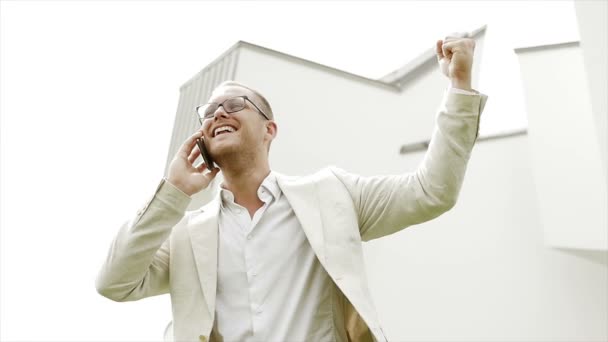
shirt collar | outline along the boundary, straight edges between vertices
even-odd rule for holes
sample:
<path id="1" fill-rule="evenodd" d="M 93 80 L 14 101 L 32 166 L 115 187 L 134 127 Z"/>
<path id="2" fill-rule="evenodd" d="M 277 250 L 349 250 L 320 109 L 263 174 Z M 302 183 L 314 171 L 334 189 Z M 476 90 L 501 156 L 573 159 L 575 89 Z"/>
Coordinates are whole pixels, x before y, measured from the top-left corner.
<path id="1" fill-rule="evenodd" d="M 267 191 L 271 194 L 274 199 L 274 200 L 278 200 L 281 194 L 281 190 L 279 186 L 277 180 L 276 175 L 275 173 L 271 171 L 268 176 L 264 179 L 259 189 L 258 190 L 258 196 L 260 196 L 260 192 L 265 189 Z"/>
<path id="2" fill-rule="evenodd" d="M 271 171 L 267 177 L 263 180 L 260 186 L 257 191 L 258 196 L 262 201 L 266 202 L 270 202 L 273 200 L 277 201 L 280 197 L 282 192 L 279 186 L 277 181 L 276 174 Z M 222 183 L 220 186 L 220 193 L 221 203 L 222 207 L 228 204 L 234 204 L 234 197 L 233 193 L 229 190 L 224 188 Z M 270 194 L 271 198 L 268 198 L 267 194 Z"/>

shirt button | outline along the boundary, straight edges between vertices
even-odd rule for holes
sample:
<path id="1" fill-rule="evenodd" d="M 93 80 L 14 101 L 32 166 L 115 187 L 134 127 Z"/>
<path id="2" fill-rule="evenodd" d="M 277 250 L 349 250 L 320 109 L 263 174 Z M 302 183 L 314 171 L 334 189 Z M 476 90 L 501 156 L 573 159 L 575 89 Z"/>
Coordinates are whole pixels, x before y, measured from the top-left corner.
<path id="1" fill-rule="evenodd" d="M 261 315 L 262 313 L 262 309 L 258 309 L 256 312 L 256 315 Z"/>

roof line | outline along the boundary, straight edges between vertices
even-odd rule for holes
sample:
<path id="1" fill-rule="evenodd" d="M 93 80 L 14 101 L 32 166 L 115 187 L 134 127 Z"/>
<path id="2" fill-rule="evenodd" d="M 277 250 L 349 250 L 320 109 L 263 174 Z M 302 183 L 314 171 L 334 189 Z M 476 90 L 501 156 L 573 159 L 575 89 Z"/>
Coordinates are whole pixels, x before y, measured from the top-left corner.
<path id="1" fill-rule="evenodd" d="M 416 58 L 407 64 L 400 68 L 378 79 L 386 83 L 393 84 L 398 86 L 400 82 L 407 76 L 431 60 L 436 58 L 435 48 L 433 47 L 425 51 Z M 486 31 L 487 25 L 483 25 L 483 26 L 479 28 L 468 33 L 468 37 L 476 38 Z"/>
<path id="2" fill-rule="evenodd" d="M 399 81 L 403 79 L 414 71 L 421 67 L 431 59 L 436 57 L 434 48 L 429 49 L 407 64 L 403 67 L 396 70 L 379 79 L 373 79 L 332 67 L 299 57 L 275 50 L 245 41 L 239 40 L 205 67 L 194 75 L 180 87 L 180 91 L 194 81 L 200 75 L 212 67 L 234 51 L 241 47 L 246 47 L 279 57 L 289 59 L 301 63 L 345 77 L 360 81 L 392 91 L 397 92 L 401 92 L 403 88 Z M 487 24 L 480 28 L 469 33 L 469 36 L 475 38 L 485 31 Z"/>
<path id="3" fill-rule="evenodd" d="M 282 52 L 258 45 L 243 41 L 238 41 L 241 45 L 274 55 L 285 58 L 297 61 L 298 62 L 310 65 L 318 69 L 321 69 L 332 73 L 337 74 L 365 82 L 388 89 L 388 90 L 399 91 L 400 89 L 394 85 L 381 81 L 382 80 L 373 79 L 335 68 L 306 59 Z"/>
<path id="4" fill-rule="evenodd" d="M 225 51 L 217 57 L 211 62 L 201 70 L 194 75 L 183 84 L 179 87 L 180 91 L 185 87 L 186 87 L 191 83 L 201 74 L 202 74 L 209 69 L 229 55 L 241 45 L 242 41 L 238 41 L 231 46 Z"/>
<path id="5" fill-rule="evenodd" d="M 580 41 L 569 41 L 565 42 L 555 43 L 549 44 L 535 45 L 531 46 L 516 48 L 514 50 L 515 53 L 526 52 L 535 51 L 553 48 L 569 47 L 574 46 L 578 46 L 580 45 Z"/>
<path id="6" fill-rule="evenodd" d="M 520 129 L 504 132 L 496 133 L 488 135 L 480 136 L 476 139 L 476 143 L 482 141 L 488 141 L 497 140 L 529 134 L 527 128 L 522 128 L 524 129 Z M 402 155 L 426 150 L 430 144 L 430 140 L 425 140 L 417 142 L 402 145 L 398 153 Z"/>

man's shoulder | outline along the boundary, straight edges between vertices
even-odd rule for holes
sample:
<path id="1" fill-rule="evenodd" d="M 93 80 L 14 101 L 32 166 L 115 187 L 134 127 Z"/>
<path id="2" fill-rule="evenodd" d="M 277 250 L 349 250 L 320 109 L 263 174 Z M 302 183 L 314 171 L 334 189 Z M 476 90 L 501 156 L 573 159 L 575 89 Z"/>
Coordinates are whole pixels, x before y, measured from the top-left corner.
<path id="1" fill-rule="evenodd" d="M 333 166 L 328 166 L 311 173 L 303 175 L 289 175 L 281 173 L 282 172 L 273 171 L 277 178 L 284 182 L 297 183 L 301 183 L 316 182 L 322 180 L 329 179 L 335 179 L 339 176 L 343 174 L 347 174 L 347 172 L 340 168 L 332 165 Z"/>

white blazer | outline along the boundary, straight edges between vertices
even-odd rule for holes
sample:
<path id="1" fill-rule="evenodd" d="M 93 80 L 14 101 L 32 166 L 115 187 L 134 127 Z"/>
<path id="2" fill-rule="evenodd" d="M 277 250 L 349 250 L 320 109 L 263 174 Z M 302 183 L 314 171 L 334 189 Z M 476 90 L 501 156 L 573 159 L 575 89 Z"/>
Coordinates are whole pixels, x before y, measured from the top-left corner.
<path id="1" fill-rule="evenodd" d="M 318 259 L 336 285 L 334 295 L 343 300 L 343 319 L 349 339 L 355 341 L 386 341 L 368 287 L 363 257 L 362 242 L 389 235 L 407 227 L 436 217 L 448 210 L 455 204 L 479 127 L 479 118 L 488 96 L 447 93 L 437 116 L 437 124 L 424 160 L 415 172 L 400 175 L 364 177 L 348 173 L 338 168 L 326 168 L 310 176 L 292 177 L 277 174 L 278 184 L 292 207 Z M 185 212 L 191 199 L 163 179 L 154 195 L 132 220 L 124 224 L 112 244 L 106 260 L 95 281 L 99 294 L 116 301 L 131 301 L 170 292 L 172 306 L 174 341 L 208 341 L 212 331 L 215 309 L 217 269 L 219 196 L 198 210 Z"/>

